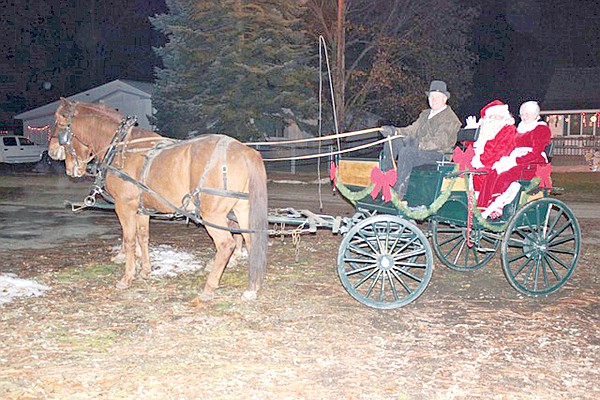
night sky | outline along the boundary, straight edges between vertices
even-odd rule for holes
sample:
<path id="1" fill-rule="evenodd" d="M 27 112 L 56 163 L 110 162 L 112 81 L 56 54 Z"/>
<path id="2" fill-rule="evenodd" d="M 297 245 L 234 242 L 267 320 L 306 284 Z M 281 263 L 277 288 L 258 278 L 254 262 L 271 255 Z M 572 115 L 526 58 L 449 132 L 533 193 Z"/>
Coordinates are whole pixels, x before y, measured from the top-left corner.
<path id="1" fill-rule="evenodd" d="M 556 67 L 600 67 L 600 29 L 597 30 L 600 13 L 597 0 L 568 1 L 564 0 L 532 0 L 510 1 L 480 0 L 459 0 L 466 5 L 481 6 L 482 14 L 473 27 L 471 49 L 479 54 L 480 60 L 475 71 L 472 97 L 459 104 L 452 104 L 460 116 L 473 115 L 490 100 L 499 99 L 509 104 L 513 113 L 524 100 L 542 100 Z M 105 83 L 117 78 L 145 80 L 152 80 L 153 66 L 141 63 L 145 70 L 134 70 L 134 77 L 129 70 L 123 77 L 123 67 L 107 68 L 103 76 L 98 77 L 98 82 Z M 135 13 L 152 15 L 157 10 L 162 13 L 165 9 L 164 0 L 133 0 L 129 4 L 136 9 Z M 39 91 L 27 99 L 29 108 L 45 104 L 49 99 L 43 98 L 44 93 Z M 90 80 L 83 79 L 73 87 L 69 87 L 71 93 L 59 93 L 66 96 L 91 87 L 77 87 L 86 83 L 91 84 Z M 0 83 L 0 94 L 3 98 L 19 90 L 12 87 L 12 93 L 2 93 L 12 86 Z M 0 59 L 9 61 L 8 47 L 4 44 L 0 49 Z M 147 22 L 146 15 L 141 15 L 145 21 L 145 35 L 157 35 Z M 10 14 L 4 14 L 5 24 L 10 24 Z M 26 3 L 30 2 L 14 0 L 12 4 Z M 56 97 L 56 93 L 46 93 L 48 97 Z M 17 111 L 24 111 L 16 105 L 12 105 Z M 9 65 L 0 66 L 6 71 Z M 146 52 L 151 52 L 149 45 Z M 23 104 L 28 104 L 21 97 Z"/>
<path id="2" fill-rule="evenodd" d="M 570 1 L 562 0 L 523 0 L 517 1 L 465 0 L 465 4 L 482 5 L 482 13 L 473 31 L 473 50 L 479 54 L 480 61 L 475 72 L 473 94 L 472 98 L 458 109 L 466 114 L 473 113 L 491 100 L 499 99 L 509 104 L 513 112 L 517 111 L 520 103 L 527 100 L 542 101 L 556 67 L 600 67 L 600 32 L 598 28 L 600 19 L 600 7 L 597 0 Z"/>

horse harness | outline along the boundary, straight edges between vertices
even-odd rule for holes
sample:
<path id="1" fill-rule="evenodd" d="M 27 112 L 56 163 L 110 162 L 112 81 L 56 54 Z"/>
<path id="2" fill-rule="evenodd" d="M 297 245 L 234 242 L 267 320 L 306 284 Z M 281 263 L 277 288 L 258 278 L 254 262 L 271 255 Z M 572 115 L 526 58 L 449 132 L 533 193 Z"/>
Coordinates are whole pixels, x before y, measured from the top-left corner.
<path id="1" fill-rule="evenodd" d="M 166 217 L 176 218 L 183 217 L 196 223 L 235 233 L 254 233 L 258 231 L 251 229 L 232 228 L 211 223 L 203 220 L 200 214 L 200 198 L 202 193 L 217 196 L 241 199 L 249 199 L 249 193 L 227 190 L 227 149 L 234 139 L 224 135 L 214 135 L 219 137 L 215 150 L 206 164 L 199 183 L 193 191 L 185 195 L 182 201 L 182 207 L 175 205 L 147 185 L 145 181 L 154 159 L 163 151 L 182 144 L 182 142 L 172 139 L 163 139 L 148 149 L 144 149 L 139 151 L 147 151 L 140 175 L 140 180 L 135 179 L 120 168 L 114 165 L 117 154 L 121 156 L 120 160 L 124 161 L 124 152 L 136 150 L 125 150 L 128 143 L 125 139 L 132 130 L 137 121 L 135 117 L 127 116 L 119 125 L 102 160 L 96 160 L 92 173 L 96 177 L 89 195 L 84 200 L 85 206 L 94 206 L 96 195 L 100 195 L 114 204 L 114 199 L 105 191 L 105 185 L 107 173 L 111 173 L 124 180 L 137 186 L 139 190 L 139 201 L 138 212 L 147 215 L 157 215 L 157 211 L 146 208 L 143 204 L 143 196 L 144 192 L 149 194 L 176 212 Z M 67 124 L 64 131 L 57 133 L 59 144 L 67 147 L 77 165 L 78 158 L 72 145 L 73 138 L 88 148 L 90 147 L 74 135 L 71 126 L 72 115 L 69 115 Z M 221 170 L 222 174 L 223 189 L 202 187 L 209 171 L 219 161 L 215 158 L 223 154 Z M 187 209 L 191 201 L 194 205 L 193 213 Z M 189 140 L 205 140 L 207 137 L 199 137 Z M 86 162 L 95 157 L 92 155 Z"/>
<path id="2" fill-rule="evenodd" d="M 72 130 L 72 119 L 73 115 L 71 112 L 68 116 L 66 125 L 62 131 L 57 132 L 57 138 L 59 143 L 64 149 L 70 153 L 74 161 L 76 169 L 80 169 L 79 159 L 74 148 L 72 143 L 72 139 L 75 139 L 89 150 L 89 146 L 74 135 L 74 133 Z M 90 161 L 96 156 L 91 155 L 86 159 L 84 160 L 86 164 Z"/>

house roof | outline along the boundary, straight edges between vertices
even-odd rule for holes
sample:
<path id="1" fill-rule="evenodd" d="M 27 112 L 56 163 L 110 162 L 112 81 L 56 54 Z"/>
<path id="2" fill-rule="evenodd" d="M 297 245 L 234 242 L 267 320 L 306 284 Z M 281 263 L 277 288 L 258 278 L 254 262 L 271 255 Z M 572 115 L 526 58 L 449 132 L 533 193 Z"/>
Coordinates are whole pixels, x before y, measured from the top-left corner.
<path id="1" fill-rule="evenodd" d="M 154 87 L 153 83 L 149 82 L 126 80 L 118 79 L 68 97 L 69 100 L 83 101 L 90 103 L 97 102 L 117 92 L 127 92 L 138 96 L 142 98 L 151 98 L 154 91 Z M 59 104 L 60 100 L 17 114 L 14 118 L 24 120 L 54 114 Z"/>
<path id="2" fill-rule="evenodd" d="M 543 109 L 559 109 L 563 110 L 584 109 L 595 109 L 600 108 L 600 77 L 600 68 L 557 68 L 551 80 L 542 104 Z"/>

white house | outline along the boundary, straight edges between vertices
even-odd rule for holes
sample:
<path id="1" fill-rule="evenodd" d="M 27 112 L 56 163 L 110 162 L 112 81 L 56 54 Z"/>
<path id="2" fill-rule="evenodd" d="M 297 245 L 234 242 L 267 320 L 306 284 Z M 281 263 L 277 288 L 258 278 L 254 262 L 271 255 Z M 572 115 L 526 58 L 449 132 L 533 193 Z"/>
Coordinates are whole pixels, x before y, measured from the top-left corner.
<path id="1" fill-rule="evenodd" d="M 97 87 L 69 96 L 68 99 L 90 103 L 102 103 L 115 108 L 124 115 L 137 115 L 139 125 L 144 128 L 152 130 L 154 128 L 147 117 L 153 115 L 152 99 L 153 83 L 118 79 Z M 55 112 L 58 107 L 60 100 L 42 106 L 19 114 L 14 117 L 23 121 L 23 135 L 35 142 L 41 144 L 47 144 L 53 129 Z"/>
<path id="2" fill-rule="evenodd" d="M 543 115 L 551 130 L 555 156 L 553 163 L 559 162 L 576 165 L 586 163 L 584 156 L 587 153 L 600 150 L 600 82 L 597 78 L 600 73 L 600 67 L 592 68 L 557 68 L 554 74 L 542 103 Z"/>

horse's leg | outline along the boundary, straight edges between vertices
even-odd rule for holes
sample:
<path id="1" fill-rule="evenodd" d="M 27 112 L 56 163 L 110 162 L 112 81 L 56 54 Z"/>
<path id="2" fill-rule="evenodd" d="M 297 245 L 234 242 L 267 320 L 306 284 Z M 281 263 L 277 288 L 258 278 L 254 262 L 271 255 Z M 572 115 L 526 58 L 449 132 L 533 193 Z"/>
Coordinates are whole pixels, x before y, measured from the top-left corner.
<path id="1" fill-rule="evenodd" d="M 216 254 L 213 260 L 213 266 L 208 276 L 203 292 L 199 297 L 202 300 L 206 301 L 211 300 L 214 296 L 214 291 L 218 288 L 219 282 L 225 267 L 235 248 L 235 241 L 229 231 L 208 226 L 205 227 L 213 240 L 216 248 Z M 227 226 L 227 221 L 225 217 L 221 219 L 204 220 L 218 226 Z"/>
<path id="2" fill-rule="evenodd" d="M 243 250 L 243 243 L 244 237 L 240 234 L 234 234 L 233 237 L 235 241 L 235 249 L 230 258 L 228 263 L 226 267 L 231 268 L 235 268 L 237 265 L 240 259 L 244 257 Z M 208 272 L 212 271 L 215 260 L 214 256 L 206 265 L 204 269 L 207 273 Z M 232 229 L 239 229 L 239 226 L 237 222 L 230 220 L 228 220 L 227 226 Z"/>
<path id="3" fill-rule="evenodd" d="M 238 221 L 239 227 L 244 230 L 249 230 L 250 226 L 249 220 L 250 216 L 249 203 L 246 201 L 239 201 L 235 206 L 233 210 L 235 214 Z M 257 288 L 253 288 L 249 287 L 248 290 L 244 291 L 242 297 L 246 299 L 253 300 L 257 298 Z M 249 232 L 245 232 L 238 236 L 242 237 L 246 244 L 246 247 L 249 253 L 252 245 L 251 236 Z"/>
<path id="4" fill-rule="evenodd" d="M 112 263 L 121 264 L 125 262 L 126 255 L 125 254 L 123 246 L 121 245 L 117 254 L 112 257 L 111 260 Z"/>
<path id="5" fill-rule="evenodd" d="M 118 253 L 111 258 L 111 263 L 121 264 L 125 263 L 126 256 L 122 245 L 121 247 L 120 245 Z M 141 251 L 140 245 L 137 241 L 137 238 L 136 240 L 136 259 L 140 259 L 142 254 Z"/>
<path id="6" fill-rule="evenodd" d="M 232 268 L 236 267 L 240 260 L 244 256 L 243 251 L 243 243 L 244 237 L 240 234 L 234 234 L 233 237 L 235 241 L 235 249 L 227 265 L 228 268 Z M 232 229 L 239 229 L 240 227 L 238 223 L 229 219 L 228 223 L 228 227 Z"/>
<path id="7" fill-rule="evenodd" d="M 137 227 L 136 218 L 136 209 L 128 207 L 117 202 L 115 205 L 115 210 L 121 224 L 123 236 L 122 249 L 125 254 L 125 274 L 117 284 L 117 289 L 124 289 L 129 287 L 135 276 L 135 260 L 136 238 L 136 231 Z"/>
<path id="8" fill-rule="evenodd" d="M 242 235 L 240 234 L 234 234 L 233 237 L 235 241 L 235 249 L 231 257 L 227 266 L 231 268 L 235 267 L 240 261 L 244 256 L 243 247 L 243 243 L 244 239 Z"/>
<path id="9" fill-rule="evenodd" d="M 136 243 L 136 255 L 140 261 L 141 267 L 140 276 L 145 279 L 150 276 L 151 268 L 149 256 L 149 251 L 148 247 L 149 239 L 149 215 L 144 215 L 138 214 L 136 220 L 137 220 Z M 137 251 L 137 250 L 139 250 L 139 255 Z"/>

